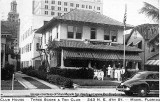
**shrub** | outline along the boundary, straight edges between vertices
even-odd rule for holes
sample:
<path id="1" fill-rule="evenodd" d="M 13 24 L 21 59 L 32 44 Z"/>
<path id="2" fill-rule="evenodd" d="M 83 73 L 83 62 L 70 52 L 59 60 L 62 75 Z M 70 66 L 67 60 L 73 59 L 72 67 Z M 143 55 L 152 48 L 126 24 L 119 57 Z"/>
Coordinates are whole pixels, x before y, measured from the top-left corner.
<path id="1" fill-rule="evenodd" d="M 47 72 L 46 71 L 46 66 L 45 61 L 43 61 L 41 66 L 39 66 L 38 70 L 41 71 Z"/>
<path id="2" fill-rule="evenodd" d="M 3 80 L 7 80 L 11 79 L 14 72 L 14 65 L 6 64 L 4 68 L 1 69 L 1 79 Z"/>
<path id="3" fill-rule="evenodd" d="M 30 76 L 36 77 L 43 80 L 46 80 L 47 76 L 47 73 L 43 71 L 36 70 L 31 66 L 27 68 L 23 68 L 21 71 L 25 74 L 29 75 Z"/>
<path id="4" fill-rule="evenodd" d="M 25 74 L 27 74 L 31 71 L 35 69 L 31 66 L 30 67 L 26 67 L 21 69 L 21 71 Z"/>
<path id="5" fill-rule="evenodd" d="M 74 78 L 87 79 L 92 79 L 93 78 L 94 72 L 92 69 L 85 68 L 77 69 L 62 69 L 53 67 L 52 69 L 51 67 L 50 74 L 58 75 L 70 78 Z"/>
<path id="6" fill-rule="evenodd" d="M 62 86 L 68 88 L 72 88 L 73 86 L 73 82 L 70 78 L 66 78 L 59 75 L 48 75 L 47 78 L 47 80 L 51 83 Z"/>

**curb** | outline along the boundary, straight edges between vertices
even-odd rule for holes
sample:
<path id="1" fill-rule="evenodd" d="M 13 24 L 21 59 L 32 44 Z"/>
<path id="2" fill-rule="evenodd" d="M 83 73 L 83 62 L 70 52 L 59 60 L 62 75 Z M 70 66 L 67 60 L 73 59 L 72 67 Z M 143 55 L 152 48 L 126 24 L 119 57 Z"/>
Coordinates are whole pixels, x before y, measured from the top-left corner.
<path id="1" fill-rule="evenodd" d="M 77 88 L 116 88 L 116 86 L 80 86 Z"/>

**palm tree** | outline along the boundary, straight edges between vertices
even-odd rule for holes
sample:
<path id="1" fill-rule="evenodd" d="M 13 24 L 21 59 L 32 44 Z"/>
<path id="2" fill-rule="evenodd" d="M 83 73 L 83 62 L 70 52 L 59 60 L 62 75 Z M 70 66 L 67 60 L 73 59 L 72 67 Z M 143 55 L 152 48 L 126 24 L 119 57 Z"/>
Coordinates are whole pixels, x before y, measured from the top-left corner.
<path id="1" fill-rule="evenodd" d="M 152 19 L 158 23 L 159 21 L 159 8 L 156 7 L 146 2 L 144 2 L 144 7 L 141 8 L 139 13 L 147 14 L 146 15 L 147 17 L 151 17 Z"/>

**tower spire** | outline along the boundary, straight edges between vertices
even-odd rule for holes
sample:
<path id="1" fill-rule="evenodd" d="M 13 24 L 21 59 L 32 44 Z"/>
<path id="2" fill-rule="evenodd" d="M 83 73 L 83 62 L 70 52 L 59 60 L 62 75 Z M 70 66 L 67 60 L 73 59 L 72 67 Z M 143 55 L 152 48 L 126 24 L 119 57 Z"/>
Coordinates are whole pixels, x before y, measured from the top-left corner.
<path id="1" fill-rule="evenodd" d="M 16 0 L 12 0 L 11 5 L 11 12 L 17 12 L 17 4 Z"/>
<path id="2" fill-rule="evenodd" d="M 9 13 L 8 14 L 8 21 L 16 21 L 17 22 L 19 18 L 19 14 L 17 12 L 17 4 L 16 0 L 12 0 L 11 5 L 11 9 Z"/>

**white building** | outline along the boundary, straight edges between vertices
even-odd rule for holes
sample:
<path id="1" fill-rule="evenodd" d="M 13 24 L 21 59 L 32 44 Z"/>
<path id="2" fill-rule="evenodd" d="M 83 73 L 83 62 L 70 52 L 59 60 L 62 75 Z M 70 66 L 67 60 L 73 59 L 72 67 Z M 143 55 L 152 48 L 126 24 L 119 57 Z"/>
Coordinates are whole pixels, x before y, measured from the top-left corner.
<path id="1" fill-rule="evenodd" d="M 40 64 L 40 60 L 39 56 L 40 56 L 39 52 L 36 51 L 36 46 L 38 42 L 39 44 L 39 38 L 42 36 L 35 33 L 36 29 L 37 29 L 42 26 L 48 21 L 49 21 L 54 17 L 62 15 L 76 8 L 78 9 L 93 10 L 97 12 L 102 13 L 103 11 L 103 4 L 102 0 L 17 0 L 17 3 L 20 4 L 18 8 L 20 9 L 18 9 L 20 13 L 19 17 L 21 21 L 20 28 L 20 39 L 21 57 L 22 67 L 34 66 L 39 67 Z"/>
<path id="2" fill-rule="evenodd" d="M 122 68 L 123 62 L 123 37 L 124 29 L 123 31 L 124 25 L 120 22 L 108 17 L 94 11 L 76 9 L 72 11 L 62 16 L 61 16 L 54 18 L 48 23 L 37 30 L 36 32 L 42 34 L 41 42 L 42 42 L 40 51 L 41 50 L 45 51 L 47 53 L 42 53 L 43 57 L 42 57 L 45 61 L 48 57 L 48 61 L 50 65 L 50 67 L 71 68 L 80 67 L 90 67 L 94 68 L 95 67 L 98 69 L 102 69 L 103 65 L 107 65 L 105 66 L 111 65 L 111 67 L 116 68 Z M 141 59 L 138 54 L 142 51 L 136 47 L 132 47 L 126 46 L 126 66 L 129 61 L 134 66 L 133 69 L 137 69 L 137 65 L 141 60 Z M 127 25 L 126 29 L 133 28 L 129 25 Z M 50 50 L 46 50 L 46 48 L 48 49 Z"/>

